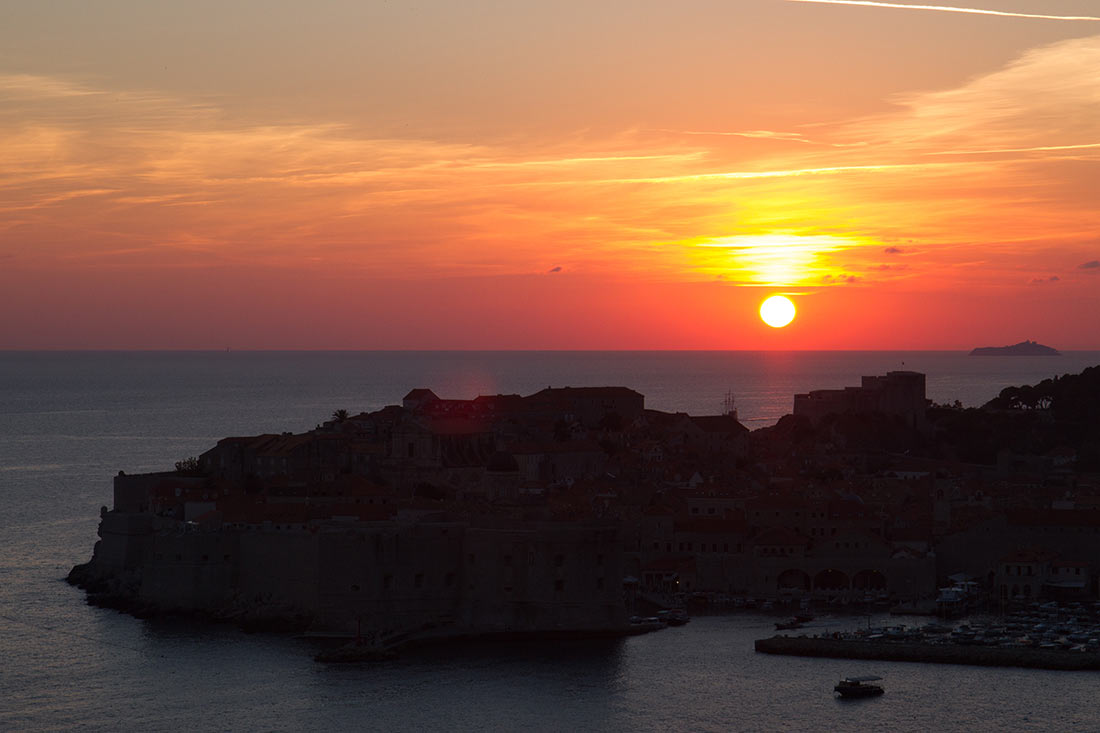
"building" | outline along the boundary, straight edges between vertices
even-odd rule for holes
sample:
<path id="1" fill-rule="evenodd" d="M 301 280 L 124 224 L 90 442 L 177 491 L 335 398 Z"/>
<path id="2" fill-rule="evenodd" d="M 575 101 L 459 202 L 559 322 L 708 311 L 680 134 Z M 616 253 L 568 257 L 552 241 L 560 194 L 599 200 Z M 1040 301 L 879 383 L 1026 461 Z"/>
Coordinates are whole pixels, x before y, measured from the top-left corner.
<path id="1" fill-rule="evenodd" d="M 860 414 L 879 413 L 900 417 L 911 427 L 918 427 L 923 424 L 928 403 L 926 396 L 926 380 L 924 374 L 911 371 L 892 371 L 883 376 L 863 376 L 859 387 L 848 387 L 837 390 L 817 390 L 794 396 L 793 414 L 797 416 L 804 416 L 814 423 L 820 422 L 826 415 L 852 413 Z"/>

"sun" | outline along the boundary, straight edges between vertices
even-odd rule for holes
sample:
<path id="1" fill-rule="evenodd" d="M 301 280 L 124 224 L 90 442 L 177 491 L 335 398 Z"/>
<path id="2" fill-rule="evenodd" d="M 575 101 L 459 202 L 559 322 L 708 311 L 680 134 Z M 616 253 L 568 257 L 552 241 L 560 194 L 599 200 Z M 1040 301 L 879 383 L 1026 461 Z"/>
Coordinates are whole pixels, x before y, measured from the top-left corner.
<path id="1" fill-rule="evenodd" d="M 761 304 L 759 312 L 762 320 L 768 325 L 774 328 L 783 328 L 793 321 L 797 311 L 792 301 L 783 295 L 775 295 L 768 298 Z"/>

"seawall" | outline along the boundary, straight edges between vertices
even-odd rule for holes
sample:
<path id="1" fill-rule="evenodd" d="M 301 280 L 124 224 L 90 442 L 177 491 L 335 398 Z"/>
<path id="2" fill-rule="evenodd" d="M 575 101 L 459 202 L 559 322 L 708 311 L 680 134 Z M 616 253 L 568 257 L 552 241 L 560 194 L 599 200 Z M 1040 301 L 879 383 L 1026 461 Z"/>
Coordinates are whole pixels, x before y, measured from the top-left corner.
<path id="1" fill-rule="evenodd" d="M 1045 649 L 966 646 L 951 644 L 924 644 L 838 639 L 776 636 L 755 641 L 755 651 L 763 653 L 785 655 L 852 659 L 989 666 L 1005 666 L 1062 670 L 1100 670 L 1100 654 L 1089 652 L 1075 652 Z"/>

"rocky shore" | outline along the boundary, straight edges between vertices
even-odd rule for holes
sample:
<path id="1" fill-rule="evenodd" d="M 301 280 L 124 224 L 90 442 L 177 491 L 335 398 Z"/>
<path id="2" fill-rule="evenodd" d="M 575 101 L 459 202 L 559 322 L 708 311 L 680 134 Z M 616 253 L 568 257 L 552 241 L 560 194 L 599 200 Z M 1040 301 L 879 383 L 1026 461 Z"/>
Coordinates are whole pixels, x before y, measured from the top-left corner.
<path id="1" fill-rule="evenodd" d="M 952 664 L 963 664 L 983 666 L 1005 666 L 1063 670 L 1100 670 L 1100 654 L 1021 647 L 982 647 L 924 643 L 897 643 L 888 641 L 776 636 L 755 641 L 755 651 L 762 653 L 785 655 L 889 661 Z"/>
<path id="2" fill-rule="evenodd" d="M 233 624 L 245 632 L 305 632 L 309 627 L 313 619 L 297 610 L 275 603 L 237 601 L 215 609 L 205 609 L 161 605 L 142 599 L 140 595 L 140 575 L 135 572 L 113 575 L 99 572 L 94 561 L 73 566 L 66 579 L 68 583 L 86 591 L 86 601 L 89 605 L 116 610 L 141 619 L 180 617 L 190 618 L 205 622 Z"/>

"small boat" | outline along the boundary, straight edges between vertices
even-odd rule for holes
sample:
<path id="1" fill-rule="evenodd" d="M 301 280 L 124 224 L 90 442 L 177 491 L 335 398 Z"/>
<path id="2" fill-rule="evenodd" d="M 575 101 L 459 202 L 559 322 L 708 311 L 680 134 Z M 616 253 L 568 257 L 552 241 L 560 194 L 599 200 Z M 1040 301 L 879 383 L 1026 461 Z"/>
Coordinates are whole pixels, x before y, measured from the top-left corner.
<path id="1" fill-rule="evenodd" d="M 386 661 L 397 658 L 397 652 L 392 649 L 370 644 L 364 644 L 353 641 L 343 646 L 319 652 L 314 657 L 315 661 L 327 663 L 352 663 Z"/>
<path id="2" fill-rule="evenodd" d="M 780 622 L 775 622 L 775 626 L 776 630 L 791 630 L 801 628 L 803 623 L 796 617 Z"/>
<path id="3" fill-rule="evenodd" d="M 690 617 L 686 611 L 682 609 L 671 609 L 658 612 L 658 617 L 665 623 L 671 626 L 681 626 L 686 624 L 690 621 Z"/>
<path id="4" fill-rule="evenodd" d="M 857 676 L 855 677 L 848 677 L 841 680 L 834 686 L 834 691 L 840 694 L 841 698 L 857 698 L 877 696 L 884 694 L 884 690 L 882 686 L 874 684 L 869 684 L 883 679 L 877 676 Z"/>

